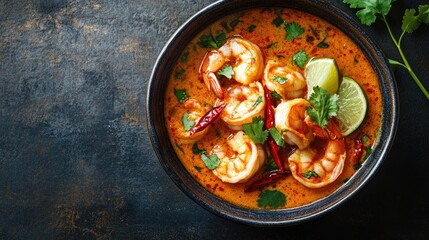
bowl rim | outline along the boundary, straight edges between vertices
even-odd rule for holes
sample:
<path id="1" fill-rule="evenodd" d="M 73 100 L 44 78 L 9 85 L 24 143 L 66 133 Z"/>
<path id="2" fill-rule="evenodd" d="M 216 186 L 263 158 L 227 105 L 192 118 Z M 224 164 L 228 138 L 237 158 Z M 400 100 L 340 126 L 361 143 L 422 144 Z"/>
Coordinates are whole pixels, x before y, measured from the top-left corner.
<path id="1" fill-rule="evenodd" d="M 146 108 L 146 114 L 147 126 L 152 146 L 163 169 L 180 190 L 205 209 L 221 217 L 237 222 L 257 226 L 282 226 L 295 224 L 307 221 L 323 215 L 348 200 L 364 187 L 368 182 L 378 171 L 386 158 L 395 138 L 399 117 L 399 105 L 398 92 L 395 79 L 386 57 L 380 48 L 355 19 L 334 5 L 323 0 L 278 0 L 266 1 L 250 0 L 246 1 L 247 6 L 243 6 L 243 0 L 220 0 L 206 6 L 190 17 L 173 33 L 160 52 L 152 70 L 147 89 Z M 181 38 L 185 38 L 186 30 L 196 22 L 208 16 L 212 16 L 221 9 L 235 7 L 235 9 L 230 9 L 228 13 L 218 15 L 209 22 L 214 22 L 229 14 L 247 9 L 257 8 L 263 5 L 274 7 L 281 7 L 294 9 L 314 15 L 324 20 L 338 28 L 354 41 L 356 45 L 360 47 L 368 61 L 378 63 L 380 67 L 374 69 L 379 79 L 380 89 L 382 93 L 383 111 L 381 131 L 376 148 L 372 154 L 366 161 L 362 168 L 355 172 L 350 180 L 327 196 L 314 202 L 299 207 L 282 209 L 249 209 L 240 207 L 227 202 L 214 195 L 194 180 L 186 170 L 184 175 L 170 166 L 166 161 L 179 161 L 173 149 L 173 156 L 170 160 L 172 144 L 168 138 L 167 146 L 162 144 L 159 135 L 162 130 L 159 121 L 155 121 L 153 117 L 157 109 L 162 109 L 162 120 L 164 113 L 163 99 L 161 102 L 153 100 L 157 93 L 153 90 L 159 78 L 161 66 L 167 65 L 165 57 L 174 63 L 179 57 L 168 57 L 169 52 Z M 318 14 L 297 8 L 303 4 L 307 4 L 322 12 Z M 351 33 L 345 32 L 345 26 L 350 26 L 354 32 L 358 32 L 357 39 L 352 39 Z M 332 22 L 321 15 L 331 13 L 333 18 L 341 20 L 343 22 Z M 193 35 L 199 33 L 204 27 L 199 30 L 195 30 Z M 196 36 L 189 36 L 187 43 Z M 369 52 L 376 54 L 368 56 Z M 162 126 L 166 128 L 163 121 Z M 165 92 L 160 95 L 165 96 Z M 317 207 L 317 211 L 312 210 Z"/>

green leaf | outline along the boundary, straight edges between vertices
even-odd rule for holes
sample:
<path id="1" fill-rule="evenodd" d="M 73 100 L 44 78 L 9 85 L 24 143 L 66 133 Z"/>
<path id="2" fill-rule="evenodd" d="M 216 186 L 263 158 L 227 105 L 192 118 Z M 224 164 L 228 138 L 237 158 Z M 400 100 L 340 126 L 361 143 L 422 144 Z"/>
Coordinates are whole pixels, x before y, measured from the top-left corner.
<path id="1" fill-rule="evenodd" d="M 202 168 L 198 166 L 194 166 L 194 169 L 195 167 L 196 171 L 201 172 L 201 170 Z"/>
<path id="2" fill-rule="evenodd" d="M 281 84 L 285 84 L 288 80 L 288 79 L 284 77 L 278 76 L 274 75 L 276 76 L 273 76 L 273 80 Z"/>
<path id="3" fill-rule="evenodd" d="M 285 37 L 286 40 L 291 41 L 295 38 L 300 36 L 301 34 L 305 32 L 304 28 L 303 28 L 298 24 L 296 22 L 292 22 L 290 23 L 286 23 L 285 25 L 285 29 L 287 33 Z"/>
<path id="4" fill-rule="evenodd" d="M 184 53 L 181 58 L 181 62 L 187 62 L 188 61 L 189 55 L 190 54 L 189 51 L 188 51 Z"/>
<path id="5" fill-rule="evenodd" d="M 364 161 L 368 158 L 373 151 L 372 147 L 368 146 L 367 148 L 366 146 L 365 156 L 364 154 L 363 161 Z"/>
<path id="6" fill-rule="evenodd" d="M 233 20 L 228 24 L 233 28 L 237 25 L 239 24 L 237 23 L 243 22 L 238 18 L 237 18 Z"/>
<path id="7" fill-rule="evenodd" d="M 383 16 L 387 15 L 390 12 L 392 0 L 343 0 L 344 3 L 350 4 L 350 8 L 357 8 L 362 10 L 357 11 L 357 15 L 363 24 L 370 25 L 376 20 L 376 15 L 379 14 Z"/>
<path id="8" fill-rule="evenodd" d="M 283 99 L 282 98 L 282 96 L 278 93 L 276 91 L 272 91 L 271 94 L 271 98 L 277 100 Z"/>
<path id="9" fill-rule="evenodd" d="M 418 9 L 420 11 L 419 12 L 416 16 L 416 10 L 414 9 L 406 9 L 402 20 L 402 30 L 408 33 L 411 33 L 418 29 L 422 23 L 428 24 L 429 22 L 429 5 L 420 5 Z"/>
<path id="10" fill-rule="evenodd" d="M 215 38 L 211 33 L 207 35 L 202 35 L 199 40 L 197 44 L 202 47 L 205 48 L 218 48 L 222 46 L 225 43 L 226 39 L 226 34 L 222 32 L 223 33 L 219 33 Z"/>
<path id="11" fill-rule="evenodd" d="M 298 67 L 302 69 L 307 61 L 308 60 L 308 56 L 304 50 L 299 50 L 292 58 L 292 63 L 297 65 Z"/>
<path id="12" fill-rule="evenodd" d="M 320 177 L 316 172 L 312 170 L 309 170 L 305 173 L 301 175 L 308 179 L 310 179 L 312 177 L 318 178 Z"/>
<path id="13" fill-rule="evenodd" d="M 182 68 L 180 69 L 177 71 L 176 70 L 175 77 L 177 79 L 182 79 L 185 72 L 186 71 Z"/>
<path id="14" fill-rule="evenodd" d="M 337 103 L 338 99 L 338 94 L 331 94 L 327 91 L 323 89 L 318 86 L 313 87 L 314 92 L 310 96 L 309 100 L 312 105 L 311 107 L 307 107 L 307 112 L 310 117 L 312 122 L 318 125 L 324 129 L 329 123 L 330 118 L 337 115 L 338 107 Z"/>
<path id="15" fill-rule="evenodd" d="M 277 170 L 278 168 L 277 164 L 274 162 L 272 157 L 270 155 L 267 159 L 267 163 L 264 166 L 263 171 L 265 172 L 274 171 L 272 170 Z"/>
<path id="16" fill-rule="evenodd" d="M 226 65 L 222 67 L 221 70 L 219 70 L 217 74 L 220 75 L 224 76 L 229 79 L 231 79 L 234 74 L 234 72 L 232 66 L 228 65 Z"/>
<path id="17" fill-rule="evenodd" d="M 244 123 L 243 128 L 245 132 L 252 140 L 255 144 L 261 143 L 262 145 L 266 140 L 267 138 L 269 133 L 267 130 L 263 130 L 264 126 L 264 122 L 261 117 L 254 117 L 251 124 L 245 124 Z"/>
<path id="18" fill-rule="evenodd" d="M 220 163 L 220 160 L 216 154 L 210 155 L 212 156 L 207 156 L 206 154 L 202 154 L 201 157 L 202 160 L 206 166 L 209 170 L 212 170 L 218 167 Z"/>
<path id="19" fill-rule="evenodd" d="M 252 107 L 253 109 L 257 107 L 258 105 L 262 103 L 262 100 L 263 102 L 262 96 L 258 96 L 258 97 L 253 106 Z"/>
<path id="20" fill-rule="evenodd" d="M 188 119 L 189 115 L 188 113 L 185 113 L 182 118 L 181 121 L 182 119 L 182 124 L 184 127 L 185 131 L 190 131 L 195 124 L 195 121 L 193 121 Z"/>
<path id="21" fill-rule="evenodd" d="M 256 25 L 251 25 L 247 27 L 246 29 L 247 30 L 245 31 L 252 32 L 256 29 Z"/>
<path id="22" fill-rule="evenodd" d="M 183 153 L 184 153 L 184 151 L 182 147 L 176 142 L 175 143 L 176 147 Z"/>
<path id="23" fill-rule="evenodd" d="M 188 96 L 186 90 L 187 89 L 174 89 L 174 94 L 176 97 L 179 103 L 181 103 L 185 101 L 187 98 L 188 100 Z"/>
<path id="24" fill-rule="evenodd" d="M 269 129 L 269 131 L 274 140 L 278 146 L 283 147 L 285 146 L 285 143 L 282 137 L 282 134 L 274 127 L 273 127 Z"/>
<path id="25" fill-rule="evenodd" d="M 258 202 L 258 207 L 262 207 L 266 208 L 267 207 L 275 209 L 279 207 L 287 205 L 286 204 L 286 197 L 281 191 L 275 190 L 264 190 L 258 197 L 257 204 Z"/>
<path id="26" fill-rule="evenodd" d="M 200 154 L 205 154 L 206 152 L 206 150 L 204 149 L 199 149 L 198 144 L 196 143 L 194 143 L 192 147 L 192 150 L 193 154 L 197 155 Z"/>
<path id="27" fill-rule="evenodd" d="M 280 27 L 284 22 L 284 20 L 279 16 L 273 20 L 272 23 L 274 25 L 277 27 Z"/>
<path id="28" fill-rule="evenodd" d="M 317 47 L 322 48 L 329 48 L 329 44 L 328 44 L 325 42 L 326 38 L 325 36 L 321 42 L 317 44 Z"/>

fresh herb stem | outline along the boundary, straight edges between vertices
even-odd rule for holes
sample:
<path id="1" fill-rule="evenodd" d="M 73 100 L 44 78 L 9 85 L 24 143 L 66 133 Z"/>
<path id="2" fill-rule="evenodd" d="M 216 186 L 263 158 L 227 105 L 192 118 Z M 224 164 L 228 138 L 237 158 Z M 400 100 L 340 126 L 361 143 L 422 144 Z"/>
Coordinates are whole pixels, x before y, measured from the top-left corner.
<path id="1" fill-rule="evenodd" d="M 420 80 L 414 72 L 404 54 L 401 48 L 401 44 L 402 38 L 405 32 L 405 29 L 402 33 L 398 41 L 396 39 L 393 34 L 385 16 L 386 15 L 382 15 L 383 21 L 384 22 L 386 26 L 390 36 L 394 43 L 403 61 L 403 64 L 394 60 L 389 60 L 390 63 L 395 63 L 393 64 L 399 65 L 407 69 L 409 73 L 417 85 L 423 93 L 427 99 L 428 101 L 429 99 L 429 94 L 428 92 L 423 85 Z"/>

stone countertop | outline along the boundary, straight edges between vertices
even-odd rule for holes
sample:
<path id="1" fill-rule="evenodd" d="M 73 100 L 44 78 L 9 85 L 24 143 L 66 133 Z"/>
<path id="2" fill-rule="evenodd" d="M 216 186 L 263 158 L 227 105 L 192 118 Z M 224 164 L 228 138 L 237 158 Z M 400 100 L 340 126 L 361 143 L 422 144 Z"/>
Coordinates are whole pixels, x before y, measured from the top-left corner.
<path id="1" fill-rule="evenodd" d="M 209 0 L 129 0 L 125 1 L 77 0 L 0 0 L 0 239 L 255 239 L 318 239 L 336 236 L 352 239 L 425 239 L 429 233 L 429 193 L 427 183 L 429 164 L 429 104 L 406 71 L 402 69 L 395 69 L 400 99 L 400 114 L 398 131 L 394 144 L 381 170 L 358 194 L 335 210 L 313 221 L 296 226 L 281 228 L 257 228 L 239 224 L 222 219 L 201 208 L 177 188 L 163 171 L 152 148 L 146 127 L 145 108 L 146 87 L 155 59 L 170 36 L 187 18 L 213 1 Z M 403 48 L 415 71 L 429 89 L 429 70 L 427 61 L 429 40 L 428 27 L 423 25 L 419 30 L 403 38 Z M 379 22 L 367 29 L 389 58 L 400 58 L 383 24 Z M 428 1 L 420 0 L 407 1 L 401 0 L 394 3 L 389 17 L 395 34 L 399 34 L 402 15 L 405 8 L 414 8 Z M 354 16 L 354 12 L 338 0 L 333 0 L 332 3 Z"/>

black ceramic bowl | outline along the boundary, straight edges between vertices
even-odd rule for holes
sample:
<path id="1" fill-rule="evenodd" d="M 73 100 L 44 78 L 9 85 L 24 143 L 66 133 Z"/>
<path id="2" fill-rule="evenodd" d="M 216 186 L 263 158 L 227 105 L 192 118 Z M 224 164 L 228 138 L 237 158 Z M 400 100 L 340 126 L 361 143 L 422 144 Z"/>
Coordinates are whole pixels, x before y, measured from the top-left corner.
<path id="1" fill-rule="evenodd" d="M 396 86 L 385 57 L 379 48 L 355 20 L 337 8 L 326 1 L 311 0 L 229 0 L 215 2 L 194 15 L 178 29 L 167 43 L 157 59 L 148 85 L 147 98 L 147 114 L 148 128 L 155 151 L 163 168 L 177 186 L 192 199 L 207 210 L 224 218 L 243 223 L 262 226 L 287 225 L 302 222 L 319 216 L 333 209 L 352 196 L 365 185 L 380 167 L 388 152 L 394 138 L 398 119 L 398 99 Z M 350 36 L 363 51 L 378 75 L 382 96 L 383 115 L 380 139 L 373 152 L 363 165 L 348 182 L 327 197 L 307 205 L 300 207 L 277 210 L 249 210 L 231 204 L 215 196 L 194 180 L 181 163 L 177 156 L 169 139 L 167 131 L 163 112 L 165 91 L 167 87 L 169 77 L 173 70 L 172 67 L 178 58 L 180 50 L 184 48 L 193 38 L 207 26 L 226 15 L 252 7 L 282 7 L 295 9 L 309 13 L 326 20 Z"/>

